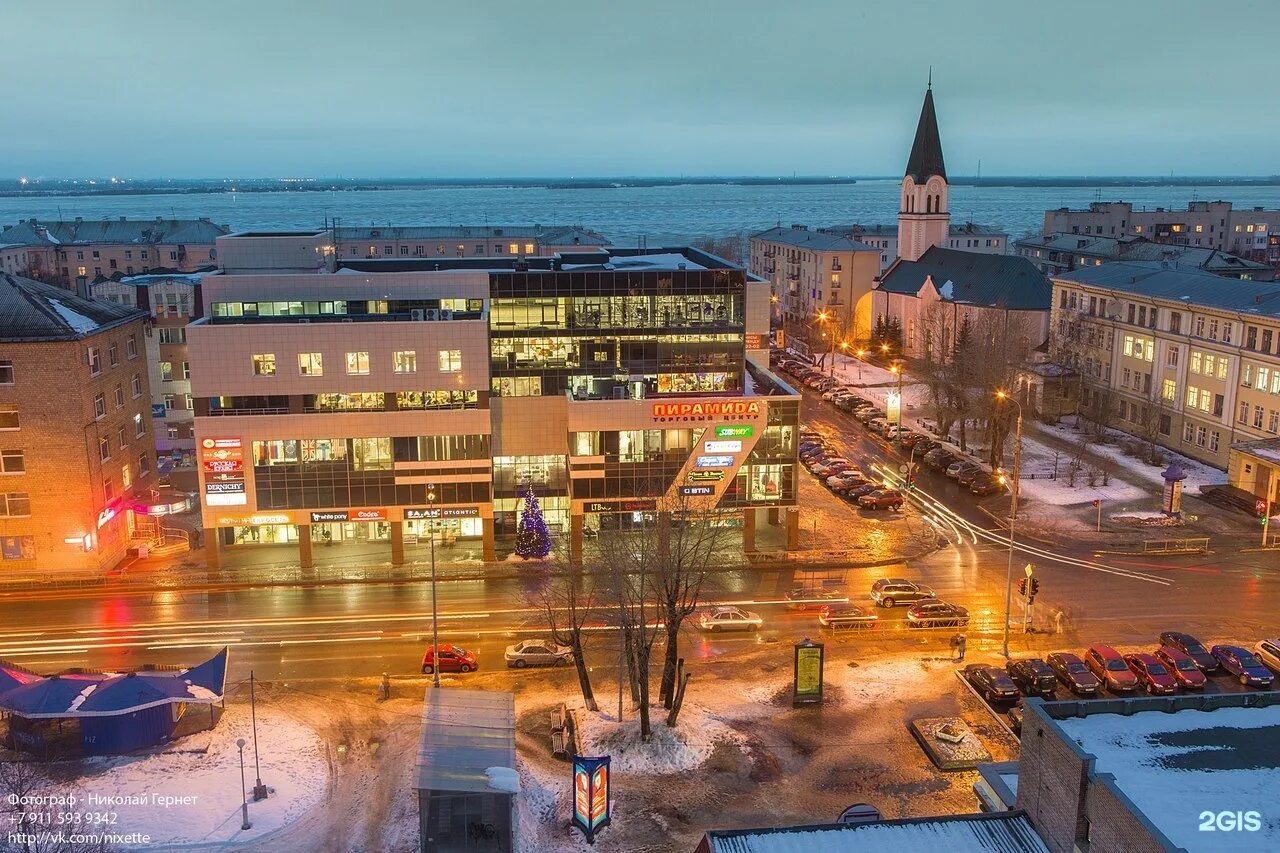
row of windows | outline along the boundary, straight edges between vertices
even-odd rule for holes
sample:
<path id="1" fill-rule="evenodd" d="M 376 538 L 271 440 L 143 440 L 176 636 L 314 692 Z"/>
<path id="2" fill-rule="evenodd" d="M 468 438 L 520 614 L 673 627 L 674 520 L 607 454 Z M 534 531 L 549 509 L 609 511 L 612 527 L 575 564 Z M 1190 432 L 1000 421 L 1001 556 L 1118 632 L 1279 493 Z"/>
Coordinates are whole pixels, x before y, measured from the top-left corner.
<path id="1" fill-rule="evenodd" d="M 271 468 L 277 466 L 302 466 L 338 462 L 349 463 L 350 470 L 391 470 L 393 462 L 415 462 L 488 459 L 490 444 L 489 436 L 478 434 L 464 435 L 418 436 L 388 438 L 280 439 L 253 442 L 253 461 L 256 468 Z M 335 466 L 323 465 L 329 470 Z"/>
<path id="2" fill-rule="evenodd" d="M 1260 430 L 1264 428 L 1264 407 L 1255 404 L 1251 409 L 1249 402 L 1240 402 L 1238 410 L 1237 421 L 1242 424 L 1251 424 L 1255 428 Z M 1275 434 L 1280 430 L 1280 411 L 1274 410 L 1265 411 L 1266 423 L 1265 431 Z M 1249 417 L 1252 411 L 1252 419 Z"/>
<path id="3" fill-rule="evenodd" d="M 1243 367 L 1241 379 L 1241 386 L 1248 388 L 1254 388 L 1260 391 L 1268 391 L 1273 394 L 1280 394 L 1280 366 L 1272 367 L 1256 365 L 1246 362 Z"/>
<path id="4" fill-rule="evenodd" d="M 101 348 L 97 346 L 88 346 L 86 354 L 86 358 L 91 376 L 100 375 L 103 369 Z M 107 355 L 109 366 L 113 368 L 120 364 L 118 343 L 112 340 L 107 349 Z M 138 357 L 138 350 L 137 337 L 134 333 L 126 337 L 126 358 L 133 359 Z M 10 362 L 9 369 L 9 381 L 12 382 L 12 366 Z"/>
<path id="5" fill-rule="evenodd" d="M 474 256 L 499 255 L 504 254 L 504 244 L 500 243 L 489 244 L 483 243 L 474 243 Z M 378 246 L 372 244 L 367 246 L 367 253 L 360 247 L 353 246 L 348 249 L 348 254 L 358 258 L 363 253 L 365 257 L 375 257 L 379 255 Z M 514 255 L 520 254 L 522 244 L 513 242 L 506 245 L 507 253 Z M 395 255 L 395 247 L 390 244 L 382 244 L 381 256 L 387 257 Z M 426 257 L 426 245 L 417 244 L 413 250 L 412 257 Z M 536 243 L 526 241 L 523 245 L 523 254 L 534 255 L 536 250 Z M 454 245 L 455 257 L 465 257 L 466 244 L 458 243 Z M 410 256 L 409 245 L 399 243 L 399 256 Z M 435 254 L 443 257 L 446 253 L 446 244 L 435 244 Z"/>
<path id="6" fill-rule="evenodd" d="M 104 418 L 107 412 L 106 398 L 104 394 L 96 394 L 93 401 L 94 415 L 95 421 Z M 141 378 L 139 374 L 134 374 L 131 381 L 131 395 L 134 400 L 142 395 L 142 389 Z M 118 410 L 125 406 L 125 399 L 122 385 L 116 385 L 113 394 L 115 406 Z M 134 415 L 135 423 L 140 419 L 141 415 Z"/>
<path id="7" fill-rule="evenodd" d="M 325 371 L 323 352 L 307 352 L 297 354 L 298 373 L 304 376 L 323 376 Z M 369 375 L 371 371 L 371 360 L 369 351 L 345 352 L 345 371 L 347 375 Z M 416 373 L 418 368 L 417 355 L 415 350 L 393 351 L 391 363 L 393 373 L 400 374 Z M 251 355 L 252 374 L 260 376 L 275 376 L 277 372 L 277 356 L 273 353 L 261 353 Z M 462 350 L 439 350 L 437 354 L 437 365 L 439 372 L 456 373 L 462 370 Z"/>
<path id="8" fill-rule="evenodd" d="M 299 473 L 273 472 L 256 480 L 255 497 L 259 510 L 345 507 L 424 506 L 428 504 L 428 486 L 424 484 L 396 484 L 389 473 L 370 472 L 363 474 L 351 474 L 349 481 L 318 480 Z M 434 502 L 447 504 L 462 503 L 488 503 L 491 499 L 490 485 L 486 482 L 436 483 L 430 493 L 434 495 Z"/>
<path id="9" fill-rule="evenodd" d="M 436 311 L 449 313 L 434 315 L 436 319 L 464 318 L 457 315 L 483 315 L 484 300 L 473 298 L 426 298 L 410 300 L 350 300 L 215 302 L 211 304 L 211 314 L 214 318 L 257 317 L 322 317 L 328 315 L 357 317 L 371 315 L 404 315 L 413 316 L 416 311 Z M 423 313 L 423 319 L 433 316 Z"/>
<path id="10" fill-rule="evenodd" d="M 584 297 L 534 297 L 496 298 L 491 301 L 490 322 L 493 329 L 516 328 L 579 329 L 740 325 L 743 321 L 743 297 L 739 294 L 717 293 L 691 293 L 676 295 L 627 295 Z"/>
<path id="11" fill-rule="evenodd" d="M 1205 426 L 1184 422 L 1182 439 L 1183 443 L 1193 443 L 1198 447 L 1203 448 L 1207 446 L 1209 451 L 1214 453 L 1218 452 L 1220 445 L 1220 432 L 1216 430 L 1209 431 Z"/>

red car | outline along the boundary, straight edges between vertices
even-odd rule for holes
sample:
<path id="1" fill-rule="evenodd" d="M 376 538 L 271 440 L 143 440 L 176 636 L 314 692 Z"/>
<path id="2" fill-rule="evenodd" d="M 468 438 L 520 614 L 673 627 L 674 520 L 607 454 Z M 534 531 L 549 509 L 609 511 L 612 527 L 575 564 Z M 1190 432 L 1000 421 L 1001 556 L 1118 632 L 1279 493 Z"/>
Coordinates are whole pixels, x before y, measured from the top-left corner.
<path id="1" fill-rule="evenodd" d="M 1169 671 L 1180 686 L 1187 689 L 1198 690 L 1204 689 L 1207 679 L 1194 660 L 1187 654 L 1178 649 L 1168 646 L 1163 646 L 1155 651 L 1154 655 Z"/>
<path id="2" fill-rule="evenodd" d="M 457 646 L 441 643 L 438 648 L 428 647 L 422 661 L 422 674 L 432 674 L 437 666 L 440 672 L 455 672 L 468 673 L 478 669 L 478 659 L 474 653 Z"/>
<path id="3" fill-rule="evenodd" d="M 1138 679 L 1130 669 L 1122 655 L 1114 649 L 1108 646 L 1097 644 L 1090 647 L 1085 654 L 1085 665 L 1107 688 L 1114 692 L 1122 693 L 1133 692 L 1138 686 Z"/>
<path id="4" fill-rule="evenodd" d="M 885 509 L 900 510 L 903 505 L 903 496 L 897 489 L 883 489 L 866 494 L 857 498 L 857 505 L 864 509 Z"/>
<path id="5" fill-rule="evenodd" d="M 1170 695 L 1176 693 L 1178 688 L 1178 682 L 1166 666 L 1151 654 L 1139 653 L 1126 655 L 1124 659 L 1142 687 L 1149 693 L 1153 695 Z"/>

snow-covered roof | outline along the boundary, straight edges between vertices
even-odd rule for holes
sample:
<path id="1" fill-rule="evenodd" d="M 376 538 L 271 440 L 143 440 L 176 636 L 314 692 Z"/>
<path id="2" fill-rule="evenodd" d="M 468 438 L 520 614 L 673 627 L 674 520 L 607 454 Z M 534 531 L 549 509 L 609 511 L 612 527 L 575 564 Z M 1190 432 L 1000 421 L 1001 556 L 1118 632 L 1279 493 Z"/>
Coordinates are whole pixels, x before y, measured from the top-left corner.
<path id="1" fill-rule="evenodd" d="M 507 692 L 428 688 L 424 699 L 422 736 L 415 765 L 415 787 L 420 791 L 480 793 L 514 793 L 512 775 L 501 771 L 515 769 L 515 721 L 514 694 Z"/>
<path id="2" fill-rule="evenodd" d="M 1047 849 L 1022 811 L 996 814 L 974 814 L 850 824 L 838 824 L 750 830 L 710 831 L 704 838 L 705 849 L 712 853 L 875 853 L 941 853 L 945 851 L 964 851 L 968 853 L 1047 853 Z"/>
<path id="3" fill-rule="evenodd" d="M 85 299 L 66 289 L 18 276 L 0 274 L 0 341 L 75 341 L 112 327 L 147 317 L 147 311 L 108 301 Z"/>
<path id="4" fill-rule="evenodd" d="M 1116 786 L 1152 824 L 1176 846 L 1187 849 L 1206 849 L 1207 840 L 1197 817 L 1204 811 L 1261 809 L 1265 815 L 1260 831 L 1233 833 L 1229 846 L 1233 851 L 1272 851 L 1280 849 L 1280 822 L 1266 820 L 1264 804 L 1271 801 L 1280 766 L 1275 745 L 1280 736 L 1280 704 L 1249 707 L 1214 707 L 1210 710 L 1144 710 L 1128 714 L 1098 713 L 1053 720 L 1066 736 L 1094 757 L 1093 774 L 1112 774 Z"/>
<path id="5" fill-rule="evenodd" d="M 673 252 L 640 255 L 610 255 L 607 260 L 600 263 L 580 264 L 563 264 L 562 269 L 566 271 L 581 270 L 596 270 L 671 271 L 679 269 L 690 270 L 703 270 L 708 269 L 682 254 Z"/>
<path id="6" fill-rule="evenodd" d="M 1269 462 L 1280 463 L 1280 438 L 1274 439 L 1262 439 L 1235 443 L 1231 445 L 1232 450 L 1241 452 Z"/>

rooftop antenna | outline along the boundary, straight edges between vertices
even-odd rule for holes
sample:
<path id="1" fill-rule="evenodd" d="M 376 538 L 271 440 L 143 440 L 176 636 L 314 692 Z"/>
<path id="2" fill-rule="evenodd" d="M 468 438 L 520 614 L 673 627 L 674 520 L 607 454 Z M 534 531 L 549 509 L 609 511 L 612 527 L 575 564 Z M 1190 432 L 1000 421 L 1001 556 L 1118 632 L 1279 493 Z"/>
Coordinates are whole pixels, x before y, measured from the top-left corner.
<path id="1" fill-rule="evenodd" d="M 931 64 L 928 68 L 928 88 L 931 89 L 932 69 Z"/>

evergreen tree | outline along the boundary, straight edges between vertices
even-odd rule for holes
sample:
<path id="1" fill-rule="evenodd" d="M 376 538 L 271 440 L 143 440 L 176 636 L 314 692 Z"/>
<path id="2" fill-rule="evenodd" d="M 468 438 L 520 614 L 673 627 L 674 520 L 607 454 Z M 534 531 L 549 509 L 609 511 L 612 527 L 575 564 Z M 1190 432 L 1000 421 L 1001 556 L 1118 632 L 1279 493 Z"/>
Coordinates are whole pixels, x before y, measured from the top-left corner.
<path id="1" fill-rule="evenodd" d="M 889 345 L 892 351 L 900 354 L 903 353 L 903 334 L 900 320 L 896 317 L 890 317 L 887 322 L 884 334 L 885 340 Z"/>
<path id="2" fill-rule="evenodd" d="M 517 530 L 516 553 L 524 559 L 541 559 L 546 557 L 552 549 L 550 535 L 541 511 L 539 503 L 530 484 L 524 496 L 525 502 Z"/>
<path id="3" fill-rule="evenodd" d="M 886 324 L 884 315 L 877 315 L 871 334 L 869 345 L 872 350 L 878 349 L 880 345 L 885 339 Z"/>

